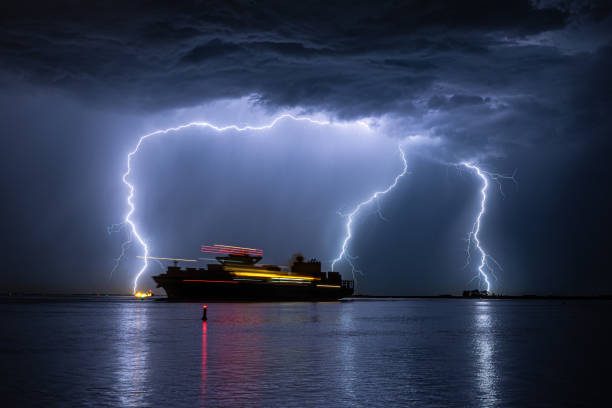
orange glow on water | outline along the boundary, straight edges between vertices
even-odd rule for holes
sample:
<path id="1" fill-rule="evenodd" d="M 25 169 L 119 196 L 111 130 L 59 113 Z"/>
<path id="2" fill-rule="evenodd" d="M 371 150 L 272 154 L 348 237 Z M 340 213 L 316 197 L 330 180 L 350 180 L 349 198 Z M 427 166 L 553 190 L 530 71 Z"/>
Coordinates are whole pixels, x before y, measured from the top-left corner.
<path id="1" fill-rule="evenodd" d="M 149 297 L 152 296 L 152 292 L 150 290 L 147 292 L 140 292 L 140 291 L 135 293 L 134 296 L 142 299 L 143 298 Z"/>

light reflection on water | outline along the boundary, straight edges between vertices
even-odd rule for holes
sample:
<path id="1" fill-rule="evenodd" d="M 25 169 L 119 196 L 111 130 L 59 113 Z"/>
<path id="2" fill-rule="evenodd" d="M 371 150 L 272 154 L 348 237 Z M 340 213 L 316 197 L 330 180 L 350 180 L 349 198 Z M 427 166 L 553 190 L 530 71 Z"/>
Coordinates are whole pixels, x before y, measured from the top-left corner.
<path id="1" fill-rule="evenodd" d="M 118 324 L 118 341 L 116 348 L 118 353 L 117 364 L 118 369 L 116 374 L 118 395 L 122 406 L 132 406 L 145 405 L 150 390 L 147 377 L 149 369 L 149 352 L 147 338 L 149 308 L 144 303 L 140 302 L 135 304 L 126 304 L 119 309 Z"/>
<path id="2" fill-rule="evenodd" d="M 201 396 L 200 405 L 204 404 L 206 400 L 206 394 L 207 372 L 207 323 L 205 320 L 202 324 L 202 330 L 201 353 L 201 384 L 200 382 Z"/>
<path id="3" fill-rule="evenodd" d="M 274 353 L 266 353 L 267 342 L 265 337 L 268 333 L 265 329 L 274 320 L 259 304 L 227 304 L 222 306 L 223 312 L 219 315 L 219 308 L 209 305 L 209 313 L 216 313 L 215 317 L 209 317 L 207 332 L 208 349 L 207 364 L 209 374 L 207 380 L 213 389 L 207 394 L 209 398 L 205 401 L 212 406 L 222 404 L 231 396 L 232 403 L 241 406 L 248 404 L 258 404 L 261 392 L 267 387 L 264 371 L 268 363 L 265 358 L 277 360 L 282 349 Z M 218 336 L 220 330 L 225 332 L 222 336 Z"/>
<path id="4" fill-rule="evenodd" d="M 481 396 L 480 400 L 483 407 L 493 407 L 498 405 L 497 389 L 498 377 L 496 368 L 495 353 L 495 333 L 491 308 L 490 301 L 484 300 L 473 304 L 476 310 L 474 321 L 474 357 L 478 361 L 477 374 L 477 378 Z"/>
<path id="5" fill-rule="evenodd" d="M 6 329 L 0 332 L 0 360 L 4 377 L 0 384 L 3 407 L 52 406 L 292 407 L 415 406 L 435 407 L 560 406 L 595 406 L 606 387 L 604 383 L 611 355 L 603 323 L 612 310 L 610 303 L 582 302 L 440 300 L 360 301 L 317 303 L 209 303 L 207 323 L 201 321 L 201 305 L 110 298 L 102 302 L 54 300 L 49 303 L 13 303 L 0 300 L 0 318 Z"/>
<path id="6" fill-rule="evenodd" d="M 338 354 L 341 367 L 338 379 L 342 389 L 345 399 L 352 402 L 357 402 L 357 398 L 356 391 L 360 385 L 357 383 L 358 371 L 355 365 L 356 353 L 354 341 L 356 337 L 350 335 L 345 337 L 343 341 L 338 342 Z M 352 304 L 347 304 L 344 308 L 345 312 L 339 316 L 339 326 L 341 330 L 346 333 L 354 333 L 356 328 L 354 322 L 355 315 L 352 312 Z"/>

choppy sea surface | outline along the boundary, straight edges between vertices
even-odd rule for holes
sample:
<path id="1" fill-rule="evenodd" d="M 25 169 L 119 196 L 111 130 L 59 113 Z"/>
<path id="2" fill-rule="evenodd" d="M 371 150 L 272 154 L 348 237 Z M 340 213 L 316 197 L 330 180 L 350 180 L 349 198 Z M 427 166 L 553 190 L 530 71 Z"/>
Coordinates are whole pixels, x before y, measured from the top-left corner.
<path id="1" fill-rule="evenodd" d="M 209 303 L 207 323 L 201 322 L 201 303 L 173 303 L 117 297 L 61 298 L 0 299 L 0 373 L 0 407 L 150 406 L 193 407 L 520 407 L 610 406 L 611 338 L 607 331 L 611 321 L 612 301 L 426 299 L 404 300 L 364 300 L 316 303 Z"/>

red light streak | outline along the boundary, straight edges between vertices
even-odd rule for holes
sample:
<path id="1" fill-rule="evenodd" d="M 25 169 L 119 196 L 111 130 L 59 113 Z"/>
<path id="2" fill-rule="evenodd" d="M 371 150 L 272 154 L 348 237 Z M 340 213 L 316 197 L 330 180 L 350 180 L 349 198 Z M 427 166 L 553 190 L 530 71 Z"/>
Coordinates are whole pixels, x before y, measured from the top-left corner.
<path id="1" fill-rule="evenodd" d="M 221 253 L 222 252 L 227 252 L 246 253 L 252 253 L 259 254 L 262 252 L 256 252 L 243 250 L 231 249 L 218 248 L 212 247 L 203 246 L 200 248 L 210 250 L 212 251 Z"/>
<path id="2" fill-rule="evenodd" d="M 233 248 L 238 249 L 245 250 L 260 251 L 264 251 L 260 249 L 259 249 L 243 247 L 233 246 L 228 245 L 214 244 L 215 247 Z"/>
<path id="3" fill-rule="evenodd" d="M 262 256 L 259 254 L 252 254 L 241 252 L 235 252 L 221 251 L 203 250 L 200 252 L 207 253 L 217 254 L 224 255 L 229 255 L 248 256 Z"/>
<path id="4" fill-rule="evenodd" d="M 213 250 L 204 248 L 202 248 L 201 252 L 213 253 L 220 254 L 246 254 L 243 252 L 233 252 L 217 250 Z"/>
<path id="5" fill-rule="evenodd" d="M 209 251 L 207 252 L 219 253 L 240 254 L 263 255 L 263 249 L 258 249 L 233 246 L 216 244 L 212 246 L 208 245 L 201 245 L 202 252 Z"/>
<path id="6" fill-rule="evenodd" d="M 200 245 L 207 247 L 215 249 L 221 249 L 238 250 L 242 251 L 259 252 L 263 251 L 262 249 L 258 249 L 246 248 L 227 246 L 213 245 Z"/>
<path id="7" fill-rule="evenodd" d="M 261 254 L 263 254 L 263 251 L 259 251 L 243 250 L 227 248 L 212 247 L 206 246 L 201 246 L 202 249 L 204 249 L 220 253 L 228 252 L 237 253 Z"/>
<path id="8" fill-rule="evenodd" d="M 207 374 L 207 322 L 203 322 L 202 327 L 202 339 L 201 362 L 201 382 L 200 386 L 201 390 L 201 398 L 203 403 L 206 402 L 206 396 Z"/>
<path id="9" fill-rule="evenodd" d="M 241 255 L 262 256 L 263 256 L 263 253 L 253 253 L 244 251 L 232 250 L 224 250 L 214 249 L 202 247 L 201 252 L 213 253 L 222 254 Z"/>

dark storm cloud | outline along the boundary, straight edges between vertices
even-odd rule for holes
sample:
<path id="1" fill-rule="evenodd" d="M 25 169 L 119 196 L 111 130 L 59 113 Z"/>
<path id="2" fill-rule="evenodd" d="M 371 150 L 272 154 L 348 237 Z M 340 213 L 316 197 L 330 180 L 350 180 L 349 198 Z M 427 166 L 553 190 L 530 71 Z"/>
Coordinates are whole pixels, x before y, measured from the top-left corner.
<path id="1" fill-rule="evenodd" d="M 476 105 L 484 103 L 485 99 L 479 96 L 469 95 L 463 95 L 457 94 L 453 95 L 449 98 L 443 96 L 435 95 L 428 101 L 427 106 L 433 109 L 451 109 L 462 106 L 467 105 Z M 488 102 L 488 98 L 486 99 Z"/>
<path id="2" fill-rule="evenodd" d="M 307 105 L 324 109 L 350 116 L 378 114 L 405 107 L 408 100 L 432 85 L 440 74 L 435 63 L 445 55 L 487 54 L 491 46 L 499 43 L 500 36 L 522 36 L 565 27 L 569 13 L 556 8 L 538 9 L 526 1 L 489 2 L 477 1 L 447 5 L 443 2 L 380 3 L 374 9 L 369 2 L 311 2 L 288 7 L 285 2 L 186 2 L 167 7 L 164 3 L 146 2 L 136 5 L 101 3 L 78 6 L 71 2 L 35 5 L 24 3 L 4 9 L 2 21 L 2 41 L 3 67 L 30 80 L 51 85 L 66 86 L 78 94 L 91 88 L 117 90 L 140 106 L 156 108 L 183 106 L 220 97 L 234 97 L 256 92 L 264 102 L 276 105 Z M 364 86 L 371 102 L 350 109 L 346 102 L 361 93 Z M 329 83 L 311 91 L 305 101 L 301 88 L 322 82 Z M 166 97 L 158 99 L 153 95 L 162 91 Z M 118 95 L 111 91 L 109 100 Z M 389 94 L 391 88 L 401 89 Z"/>
<path id="3" fill-rule="evenodd" d="M 122 101 L 126 108 L 152 110 L 191 106 L 218 98 L 254 95 L 254 100 L 271 108 L 298 107 L 309 110 L 323 110 L 344 118 L 386 115 L 420 117 L 438 109 L 443 111 L 472 105 L 474 115 L 482 115 L 481 105 L 495 99 L 506 109 L 519 109 L 525 98 L 552 109 L 562 95 L 556 79 L 566 74 L 568 67 L 584 57 L 565 55 L 554 47 L 519 43 L 542 33 L 557 32 L 584 21 L 605 21 L 609 16 L 609 7 L 591 2 L 538 4 L 529 1 L 407 2 L 379 2 L 374 8 L 370 2 L 308 2 L 289 5 L 285 2 L 174 2 L 171 7 L 164 2 L 102 2 L 84 5 L 66 1 L 38 4 L 21 3 L 4 7 L 2 21 L 2 68 L 18 78 L 41 85 L 59 87 L 91 103 L 105 106 Z"/>

